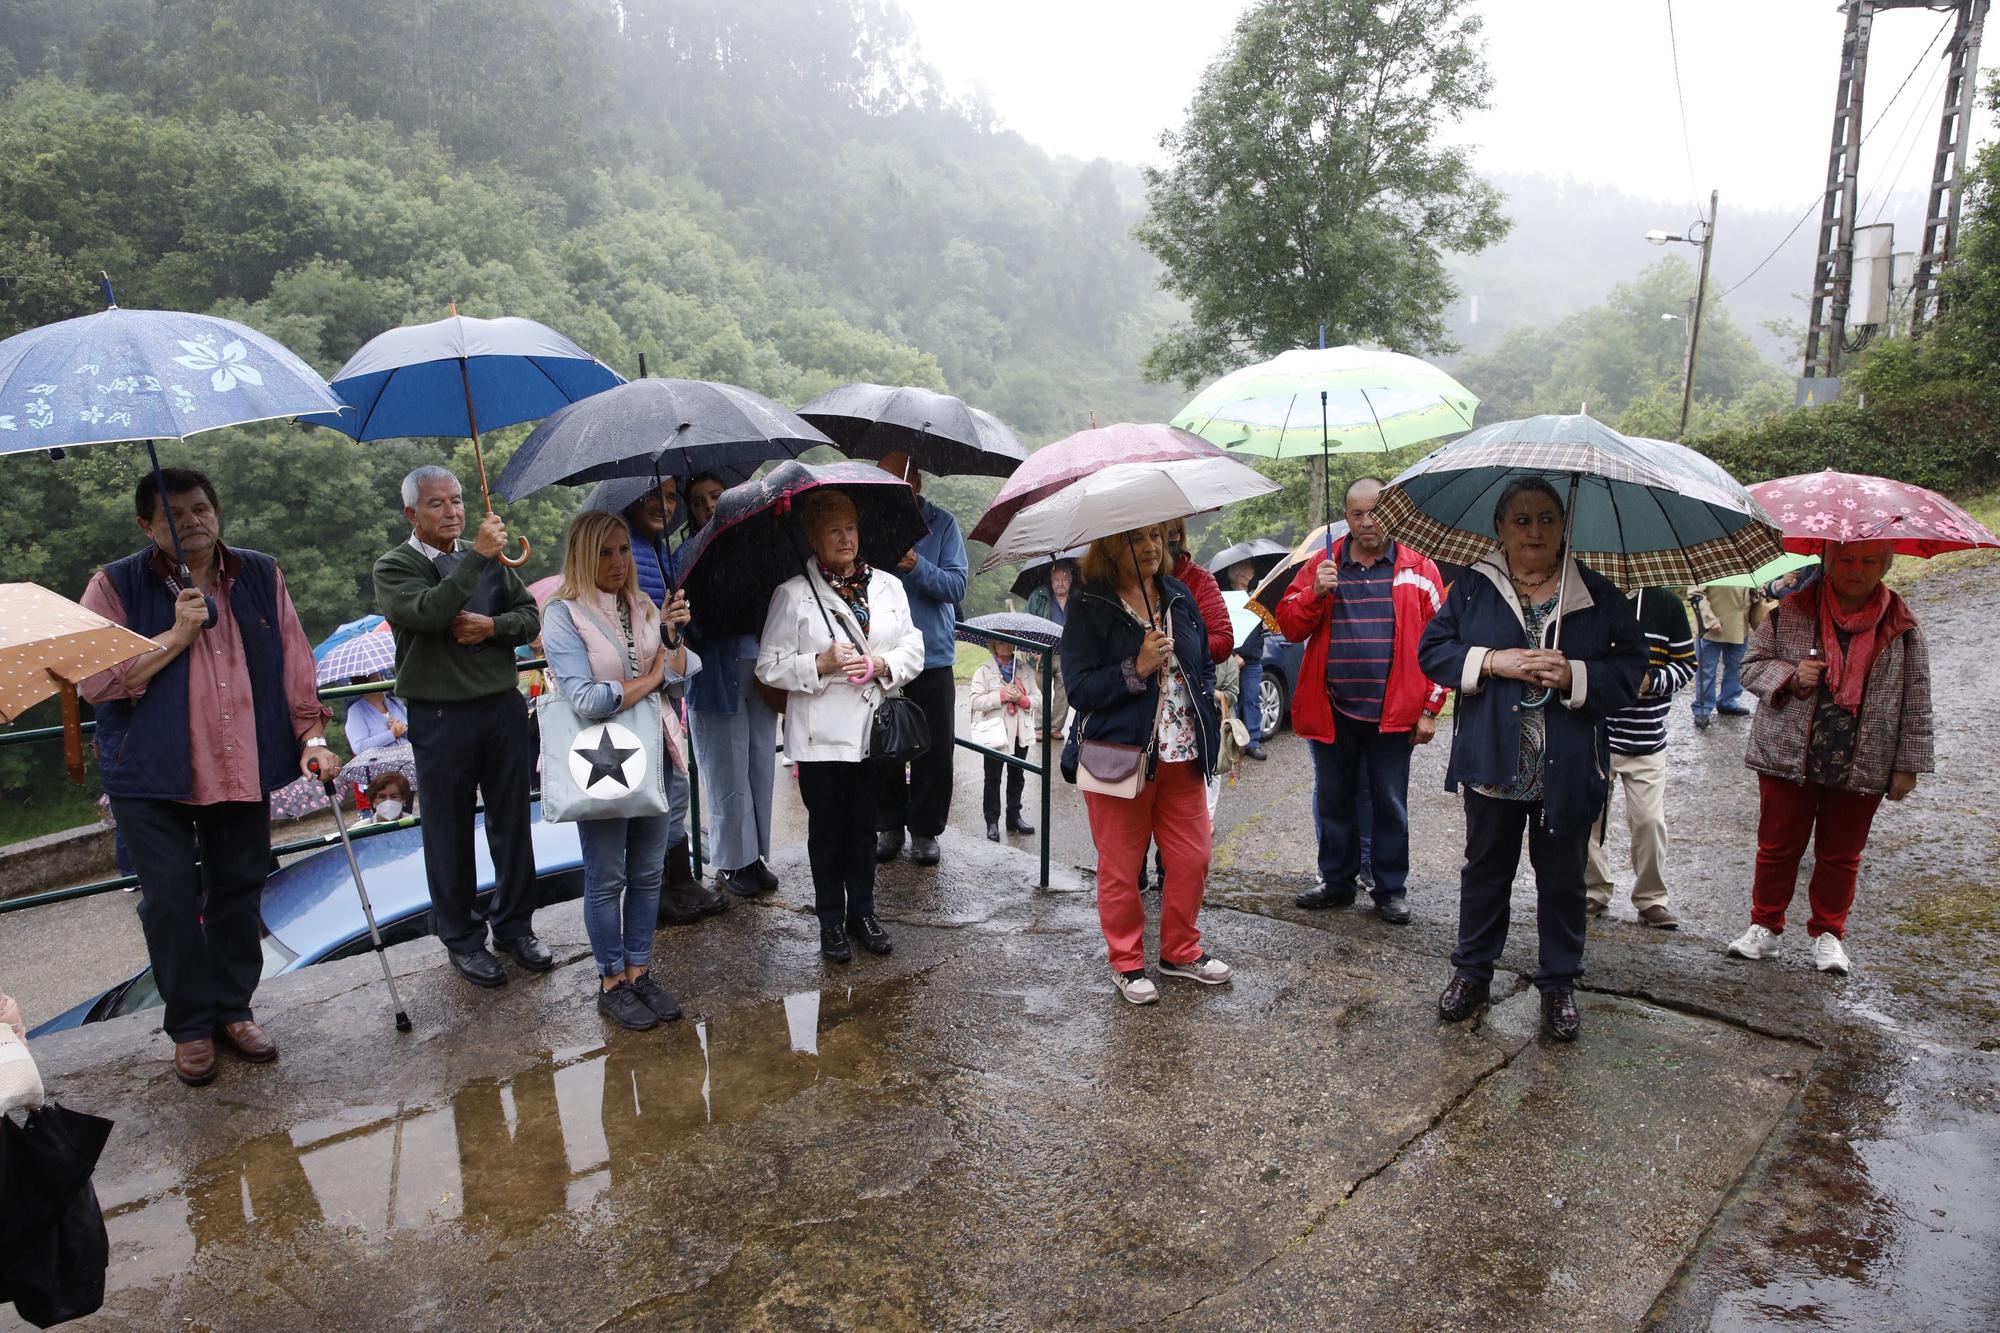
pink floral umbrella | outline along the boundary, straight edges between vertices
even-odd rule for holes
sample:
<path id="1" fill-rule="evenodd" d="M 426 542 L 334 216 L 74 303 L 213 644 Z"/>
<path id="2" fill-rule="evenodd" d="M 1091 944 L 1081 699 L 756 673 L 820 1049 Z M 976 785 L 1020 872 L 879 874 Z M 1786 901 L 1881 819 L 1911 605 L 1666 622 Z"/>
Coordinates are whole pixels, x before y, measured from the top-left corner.
<path id="1" fill-rule="evenodd" d="M 1999 538 L 1954 503 L 1923 487 L 1874 476 L 1827 471 L 1760 482 L 1748 488 L 1781 528 L 1785 549 L 1802 554 L 1821 554 L 1827 543 L 1888 540 L 1896 553 L 1923 557 L 1972 548 L 2000 547 Z"/>

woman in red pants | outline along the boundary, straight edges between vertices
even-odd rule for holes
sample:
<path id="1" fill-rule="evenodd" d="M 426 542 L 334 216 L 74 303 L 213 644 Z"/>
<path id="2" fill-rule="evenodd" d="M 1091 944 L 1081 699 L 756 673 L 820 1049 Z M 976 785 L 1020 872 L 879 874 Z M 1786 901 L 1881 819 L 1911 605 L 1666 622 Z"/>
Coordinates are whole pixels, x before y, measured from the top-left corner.
<path id="1" fill-rule="evenodd" d="M 1188 587 L 1163 573 L 1167 543 L 1157 524 L 1094 542 L 1081 561 L 1082 585 L 1071 598 L 1059 656 L 1070 702 L 1079 719 L 1066 742 L 1062 762 L 1065 775 L 1083 787 L 1097 859 L 1098 904 L 1115 987 L 1132 1004 L 1154 1003 L 1159 991 L 1146 972 L 1143 939 L 1146 915 L 1138 889 L 1147 846 L 1157 841 L 1166 869 L 1161 908 L 1159 972 L 1212 985 L 1229 981 L 1230 967 L 1204 952 L 1196 922 L 1209 865 L 1212 837 L 1206 790 L 1219 751 L 1219 718 L 1205 624 Z"/>
<path id="2" fill-rule="evenodd" d="M 1881 582 L 1894 557 L 1887 540 L 1827 545 L 1823 578 L 1785 600 L 1755 633 L 1741 665 L 1741 680 L 1762 701 L 1751 727 L 1745 763 L 1760 774 L 1760 819 L 1750 927 L 1726 949 L 1731 956 L 1758 959 L 1776 956 L 1804 850 L 1812 841 L 1816 864 L 1808 889 L 1813 963 L 1822 971 L 1847 974 L 1850 964 L 1842 940 L 1872 819 L 1882 799 L 1901 800 L 1934 765 L 1928 651 L 1905 601 Z"/>

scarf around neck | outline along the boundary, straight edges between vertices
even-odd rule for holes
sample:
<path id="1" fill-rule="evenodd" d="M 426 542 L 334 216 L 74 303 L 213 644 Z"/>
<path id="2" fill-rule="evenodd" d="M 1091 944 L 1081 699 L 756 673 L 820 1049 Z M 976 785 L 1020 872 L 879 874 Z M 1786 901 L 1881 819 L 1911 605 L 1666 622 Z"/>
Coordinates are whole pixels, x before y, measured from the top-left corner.
<path id="1" fill-rule="evenodd" d="M 833 574 L 823 562 L 815 561 L 819 575 L 843 602 L 865 637 L 869 629 L 870 617 L 867 594 L 871 570 L 866 561 L 857 560 L 851 573 L 843 576 Z"/>
<path id="2" fill-rule="evenodd" d="M 1861 608 L 1851 613 L 1843 611 L 1824 578 L 1796 596 L 1816 601 L 1820 649 L 1826 660 L 1825 685 L 1836 703 L 1850 714 L 1859 712 L 1869 671 L 1877 654 L 1894 638 L 1914 626 L 1914 619 L 1901 599 L 1880 583 Z M 1852 636 L 1844 651 L 1838 635 L 1843 631 Z"/>

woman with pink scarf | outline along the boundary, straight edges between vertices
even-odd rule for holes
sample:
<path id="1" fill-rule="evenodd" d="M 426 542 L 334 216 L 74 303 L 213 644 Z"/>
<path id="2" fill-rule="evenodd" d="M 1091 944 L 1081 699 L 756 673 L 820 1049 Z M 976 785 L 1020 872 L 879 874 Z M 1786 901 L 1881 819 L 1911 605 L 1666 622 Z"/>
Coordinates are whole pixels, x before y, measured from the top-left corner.
<path id="1" fill-rule="evenodd" d="M 543 612 L 542 641 L 553 683 L 579 717 L 592 721 L 607 719 L 699 670 L 699 661 L 681 639 L 690 612 L 677 592 L 661 612 L 640 587 L 627 526 L 620 515 L 586 511 L 573 520 L 567 532 L 562 580 Z M 650 975 L 649 966 L 671 817 L 665 814 L 644 817 L 578 820 L 585 874 L 584 921 L 599 973 L 598 1009 L 626 1029 L 644 1030 L 681 1016 L 680 1004 Z M 685 741 L 669 716 L 663 749 L 665 761 L 684 768 Z"/>
<path id="2" fill-rule="evenodd" d="M 1927 648 L 1908 605 L 1881 582 L 1894 557 L 1889 541 L 1828 544 L 1822 579 L 1786 598 L 1756 631 L 1741 663 L 1741 680 L 1761 701 L 1751 727 L 1745 763 L 1760 774 L 1760 819 L 1750 927 L 1726 949 L 1731 956 L 1757 960 L 1777 955 L 1804 850 L 1811 841 L 1815 853 L 1807 928 L 1815 967 L 1845 975 L 1851 966 L 1843 941 L 1863 850 L 1881 800 L 1902 800 L 1934 763 Z"/>

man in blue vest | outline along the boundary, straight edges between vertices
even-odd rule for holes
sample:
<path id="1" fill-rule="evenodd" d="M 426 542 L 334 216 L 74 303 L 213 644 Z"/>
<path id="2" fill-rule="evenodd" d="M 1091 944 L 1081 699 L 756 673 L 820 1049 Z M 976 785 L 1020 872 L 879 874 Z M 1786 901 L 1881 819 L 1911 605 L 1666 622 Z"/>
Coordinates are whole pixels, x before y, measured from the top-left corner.
<path id="1" fill-rule="evenodd" d="M 340 763 L 322 739 L 329 712 L 317 698 L 311 649 L 275 560 L 266 554 L 223 546 L 217 492 L 207 477 L 193 470 L 165 469 L 163 505 L 154 473 L 141 480 L 134 495 L 137 521 L 150 545 L 97 571 L 80 601 L 88 608 L 155 641 L 156 650 L 85 680 L 80 693 L 95 708 L 99 767 L 114 818 L 139 870 L 141 923 L 164 1010 L 162 1026 L 175 1043 L 174 1071 L 190 1087 L 209 1083 L 217 1076 L 216 1044 L 253 1063 L 276 1059 L 277 1044 L 255 1020 L 250 1003 L 262 970 L 261 890 L 272 861 L 267 794 L 314 770 L 332 775 Z M 183 585 L 173 530 L 192 580 Z"/>

